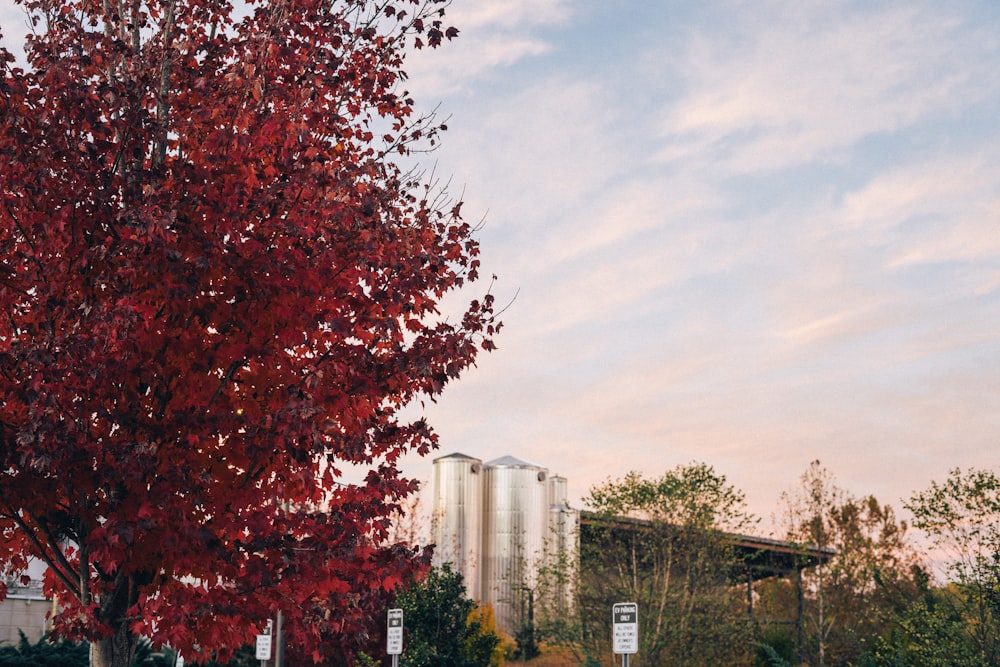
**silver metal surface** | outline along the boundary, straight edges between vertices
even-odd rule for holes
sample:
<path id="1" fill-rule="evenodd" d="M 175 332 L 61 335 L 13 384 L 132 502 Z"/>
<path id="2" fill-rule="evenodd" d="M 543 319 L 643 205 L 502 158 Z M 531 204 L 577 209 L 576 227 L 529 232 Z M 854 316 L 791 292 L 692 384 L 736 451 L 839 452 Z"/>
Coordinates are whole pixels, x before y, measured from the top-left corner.
<path id="1" fill-rule="evenodd" d="M 463 575 L 468 596 L 475 601 L 481 599 L 480 553 L 482 546 L 482 527 L 483 465 L 481 460 L 457 453 L 437 458 L 433 462 L 432 539 L 436 545 L 433 562 L 437 567 L 446 562 L 453 564 L 453 568 Z"/>
<path id="2" fill-rule="evenodd" d="M 540 582 L 538 575 L 542 563 L 576 569 L 578 560 L 579 512 L 568 506 L 566 478 L 550 475 L 545 468 L 508 456 L 483 464 L 481 460 L 461 454 L 453 454 L 433 460 L 432 536 L 436 545 L 434 564 L 450 563 L 463 574 L 470 597 L 493 606 L 498 627 L 511 635 L 531 617 L 531 605 L 542 599 L 568 609 L 574 593 L 564 585 L 554 589 L 551 582 Z"/>
<path id="3" fill-rule="evenodd" d="M 539 563 L 544 556 L 544 548 L 548 530 L 548 471 L 542 467 L 511 457 L 504 457 L 485 464 L 483 555 L 483 598 L 492 602 L 498 626 L 510 632 L 526 621 L 529 610 L 527 606 L 534 586 Z"/>

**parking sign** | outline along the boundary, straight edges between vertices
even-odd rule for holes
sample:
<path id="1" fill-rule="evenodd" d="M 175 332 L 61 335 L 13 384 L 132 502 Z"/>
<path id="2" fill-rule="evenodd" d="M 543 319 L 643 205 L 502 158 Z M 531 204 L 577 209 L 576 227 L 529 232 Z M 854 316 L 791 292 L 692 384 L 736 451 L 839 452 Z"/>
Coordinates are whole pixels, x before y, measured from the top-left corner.
<path id="1" fill-rule="evenodd" d="M 618 603 L 613 605 L 613 653 L 618 654 L 634 654 L 638 652 L 638 616 L 637 603 Z"/>
<path id="2" fill-rule="evenodd" d="M 393 656 L 402 654 L 403 636 L 403 609 L 389 609 L 387 621 L 387 654 Z"/>

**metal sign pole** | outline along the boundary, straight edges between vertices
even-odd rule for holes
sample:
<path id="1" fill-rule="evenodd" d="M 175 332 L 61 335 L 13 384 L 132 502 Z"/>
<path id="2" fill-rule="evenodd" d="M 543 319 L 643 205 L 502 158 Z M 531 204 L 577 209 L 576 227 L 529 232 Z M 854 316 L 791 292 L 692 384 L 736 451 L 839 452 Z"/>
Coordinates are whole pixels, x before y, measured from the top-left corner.
<path id="1" fill-rule="evenodd" d="M 283 616 L 280 610 L 277 613 L 277 620 L 275 634 L 274 667 L 284 667 L 284 659 Z"/>

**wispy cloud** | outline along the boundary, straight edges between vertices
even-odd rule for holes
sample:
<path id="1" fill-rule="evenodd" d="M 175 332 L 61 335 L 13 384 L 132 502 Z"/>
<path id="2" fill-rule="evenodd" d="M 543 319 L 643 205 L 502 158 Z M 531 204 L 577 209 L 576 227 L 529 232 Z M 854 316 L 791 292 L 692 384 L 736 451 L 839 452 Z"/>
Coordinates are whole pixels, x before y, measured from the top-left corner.
<path id="1" fill-rule="evenodd" d="M 653 474 L 693 459 L 709 462 L 747 493 L 755 510 L 764 517 L 812 459 L 820 458 L 848 489 L 894 501 L 955 465 L 993 465 L 1000 420 L 1000 151 L 995 125 L 1000 109 L 1000 13 L 995 2 L 785 0 L 611 4 L 590 0 L 455 0 L 446 18 L 463 32 L 455 42 L 407 61 L 411 89 L 422 108 L 439 100 L 452 121 L 440 151 L 428 157 L 464 191 L 469 219 L 486 218 L 481 236 L 485 270 L 501 275 L 495 290 L 501 302 L 521 291 L 505 319 L 497 353 L 487 356 L 426 411 L 445 449 L 488 458 L 509 452 L 566 474 L 575 500 L 593 483 L 637 469 Z M 412 475 L 428 479 L 429 462 L 413 458 Z"/>
<path id="2" fill-rule="evenodd" d="M 494 2 L 490 0 L 463 0 L 447 8 L 446 21 L 459 29 L 459 38 L 440 50 L 427 50 L 415 53 L 408 63 L 407 70 L 416 86 L 426 95 L 437 96 L 464 90 L 474 81 L 489 74 L 498 68 L 507 68 L 525 59 L 546 53 L 552 48 L 551 43 L 538 33 L 540 28 L 565 22 L 572 17 L 572 4 L 566 0 L 512 0 L 508 2 Z"/>
<path id="3" fill-rule="evenodd" d="M 645 11 L 642 26 L 615 12 L 611 24 L 553 23 L 522 33 L 546 45 L 528 57 L 515 45 L 511 63 L 472 69 L 448 98 L 458 122 L 441 162 L 469 184 L 471 210 L 489 211 L 483 247 L 503 280 L 522 291 L 508 314 L 500 350 L 448 393 L 430 414 L 448 448 L 486 457 L 509 451 L 567 474 L 577 499 L 595 482 L 636 469 L 652 473 L 693 460 L 706 460 L 747 492 L 754 509 L 764 517 L 812 459 L 821 458 L 848 488 L 894 502 L 950 466 L 979 463 L 1000 429 L 995 368 L 1000 356 L 994 333 L 1000 322 L 1000 170 L 1000 143 L 992 128 L 1000 94 L 995 11 L 927 3 L 725 2 L 674 12 Z M 587 44 L 609 60 L 575 50 L 584 67 L 559 52 Z"/>
<path id="4" fill-rule="evenodd" d="M 700 26 L 692 31 L 683 52 L 673 58 L 684 93 L 679 101 L 667 108 L 661 127 L 664 142 L 660 159 L 673 160 L 712 155 L 714 165 L 737 171 L 786 168 L 814 161 L 844 160 L 843 149 L 872 134 L 898 131 L 934 116 L 949 114 L 961 100 L 964 105 L 994 94 L 1000 85 L 987 62 L 996 55 L 997 41 L 989 30 L 969 25 L 960 18 L 910 5 L 855 9 L 833 2 L 823 11 L 811 4 L 783 3 L 780 11 L 762 13 L 756 3 L 742 6 L 732 33 Z"/>

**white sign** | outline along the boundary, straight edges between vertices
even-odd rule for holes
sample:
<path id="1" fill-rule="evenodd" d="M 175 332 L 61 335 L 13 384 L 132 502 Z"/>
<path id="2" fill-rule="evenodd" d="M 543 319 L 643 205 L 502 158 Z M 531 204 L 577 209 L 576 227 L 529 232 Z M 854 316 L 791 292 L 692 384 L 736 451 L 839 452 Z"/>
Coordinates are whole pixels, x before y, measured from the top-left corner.
<path id="1" fill-rule="evenodd" d="M 259 634 L 256 636 L 255 653 L 256 660 L 269 660 L 271 656 L 272 642 L 272 638 L 270 634 Z"/>
<path id="2" fill-rule="evenodd" d="M 634 654 L 638 652 L 638 614 L 637 603 L 618 603 L 613 605 L 613 653 L 618 654 Z"/>
<path id="3" fill-rule="evenodd" d="M 403 609 L 390 609 L 388 612 L 387 635 L 387 655 L 400 655 L 402 652 L 403 638 Z"/>

